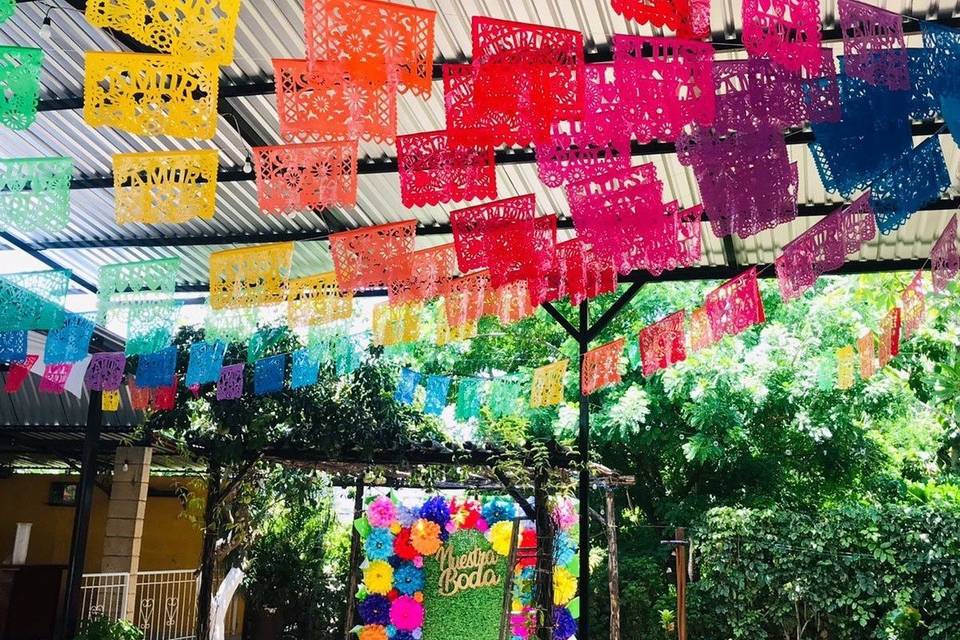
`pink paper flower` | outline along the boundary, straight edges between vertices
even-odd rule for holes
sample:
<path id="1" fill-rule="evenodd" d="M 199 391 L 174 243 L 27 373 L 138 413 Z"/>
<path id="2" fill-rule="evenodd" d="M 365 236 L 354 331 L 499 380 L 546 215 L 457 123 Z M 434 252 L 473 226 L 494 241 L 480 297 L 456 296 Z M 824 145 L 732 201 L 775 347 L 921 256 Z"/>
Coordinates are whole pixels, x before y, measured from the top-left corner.
<path id="1" fill-rule="evenodd" d="M 397 629 L 405 631 L 411 631 L 422 626 L 424 617 L 424 606 L 411 596 L 401 596 L 392 602 L 390 613 L 390 618 L 391 622 Z"/>
<path id="2" fill-rule="evenodd" d="M 390 526 L 396 518 L 396 510 L 392 500 L 385 496 L 380 496 L 373 501 L 368 507 L 367 512 L 367 518 L 371 526 L 376 527 L 386 528 Z"/>
<path id="3" fill-rule="evenodd" d="M 557 503 L 553 510 L 553 517 L 557 527 L 561 530 L 567 530 L 574 526 L 578 522 L 579 516 L 572 501 L 568 499 L 564 499 Z"/>

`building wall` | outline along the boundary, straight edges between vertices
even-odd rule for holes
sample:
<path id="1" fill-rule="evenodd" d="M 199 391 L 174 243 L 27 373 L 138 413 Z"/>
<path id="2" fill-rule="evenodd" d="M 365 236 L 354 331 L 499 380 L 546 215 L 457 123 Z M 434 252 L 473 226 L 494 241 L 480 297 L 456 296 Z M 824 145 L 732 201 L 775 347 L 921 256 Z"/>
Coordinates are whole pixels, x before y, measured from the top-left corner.
<path id="1" fill-rule="evenodd" d="M 56 482 L 78 482 L 78 475 L 16 475 L 0 479 L 0 562 L 7 560 L 12 553 L 17 522 L 33 522 L 27 558 L 27 564 L 67 564 L 74 513 L 73 506 L 55 506 L 50 504 L 50 485 Z M 181 501 L 176 496 L 148 495 L 144 521 L 140 566 L 141 571 L 197 568 L 199 561 L 202 541 L 199 528 L 189 519 L 183 516 Z M 84 572 L 99 572 L 102 553 L 109 496 L 99 487 L 95 489 Z M 190 487 L 189 480 L 153 476 L 150 480 L 150 491 L 172 492 L 177 486 Z"/>

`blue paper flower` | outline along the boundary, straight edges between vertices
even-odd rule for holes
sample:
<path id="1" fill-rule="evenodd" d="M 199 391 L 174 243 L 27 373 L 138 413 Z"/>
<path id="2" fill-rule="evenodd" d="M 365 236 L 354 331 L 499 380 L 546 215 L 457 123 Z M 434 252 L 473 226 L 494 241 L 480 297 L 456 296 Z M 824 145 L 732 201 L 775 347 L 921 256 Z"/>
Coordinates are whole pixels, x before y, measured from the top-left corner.
<path id="1" fill-rule="evenodd" d="M 404 563 L 394 571 L 394 582 L 395 586 L 399 592 L 405 595 L 412 595 L 418 591 L 422 591 L 425 583 L 423 571 L 415 566 L 411 563 Z"/>
<path id="2" fill-rule="evenodd" d="M 397 511 L 397 519 L 403 528 L 410 528 L 420 516 L 418 508 L 407 505 L 400 505 Z"/>
<path id="3" fill-rule="evenodd" d="M 554 609 L 554 638 L 557 640 L 567 640 L 577 633 L 577 622 L 566 607 L 558 607 Z"/>
<path id="4" fill-rule="evenodd" d="M 504 498 L 493 498 L 485 503 L 482 508 L 482 515 L 487 524 L 491 526 L 497 522 L 502 521 L 509 520 L 514 517 L 515 509 L 512 501 Z"/>
<path id="5" fill-rule="evenodd" d="M 561 532 L 556 535 L 554 542 L 554 565 L 563 566 L 567 564 L 573 559 L 576 554 L 576 547 L 567 534 Z"/>
<path id="6" fill-rule="evenodd" d="M 414 637 L 412 633 L 405 631 L 396 631 L 396 633 L 392 636 L 392 640 L 414 640 Z"/>
<path id="7" fill-rule="evenodd" d="M 387 529 L 374 529 L 367 538 L 365 545 L 366 557 L 371 560 L 386 560 L 393 555 L 393 549 L 394 535 Z"/>
<path id="8" fill-rule="evenodd" d="M 380 595 L 368 595 L 364 600 L 359 603 L 358 609 L 361 620 L 364 624 L 371 624 L 384 625 L 389 624 L 390 620 L 389 614 L 390 608 L 390 602 L 387 597 Z"/>
<path id="9" fill-rule="evenodd" d="M 450 510 L 446 499 L 441 496 L 436 496 L 427 500 L 420 509 L 420 517 L 437 523 L 441 528 L 442 533 L 445 526 L 450 519 Z"/>

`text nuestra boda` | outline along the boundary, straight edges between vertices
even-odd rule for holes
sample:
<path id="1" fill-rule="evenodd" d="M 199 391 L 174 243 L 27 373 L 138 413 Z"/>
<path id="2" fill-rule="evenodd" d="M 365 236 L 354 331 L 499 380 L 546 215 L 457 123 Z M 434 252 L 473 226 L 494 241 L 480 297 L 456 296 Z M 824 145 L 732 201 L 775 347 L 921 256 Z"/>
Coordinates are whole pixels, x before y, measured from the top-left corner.
<path id="1" fill-rule="evenodd" d="M 466 589 L 500 586 L 501 580 L 495 569 L 498 559 L 496 551 L 475 548 L 463 555 L 455 556 L 453 546 L 446 546 L 438 555 L 440 573 L 438 583 L 438 594 L 442 596 L 452 596 Z"/>

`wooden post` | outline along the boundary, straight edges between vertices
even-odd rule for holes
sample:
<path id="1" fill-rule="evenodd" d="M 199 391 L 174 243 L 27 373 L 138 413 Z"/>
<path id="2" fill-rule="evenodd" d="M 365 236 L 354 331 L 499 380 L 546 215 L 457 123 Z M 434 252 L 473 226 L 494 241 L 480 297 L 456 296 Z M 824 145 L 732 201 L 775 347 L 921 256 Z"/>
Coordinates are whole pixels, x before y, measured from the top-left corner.
<path id="1" fill-rule="evenodd" d="M 552 522 L 547 505 L 546 472 L 538 469 L 535 478 L 536 547 L 536 581 L 537 635 L 538 640 L 552 640 L 553 636 L 553 550 L 554 544 Z"/>
<path id="2" fill-rule="evenodd" d="M 675 540 L 677 541 L 676 552 L 676 576 L 677 598 L 677 633 L 678 640 L 686 640 L 687 636 L 686 625 L 686 593 L 687 571 L 687 545 L 685 537 L 685 529 L 680 527 L 675 530 Z"/>
<path id="3" fill-rule="evenodd" d="M 511 533 L 511 542 L 506 564 L 507 568 L 506 576 L 504 582 L 504 595 L 502 605 L 502 612 L 499 635 L 499 640 L 507 640 L 511 626 L 511 622 L 514 578 L 514 573 L 513 569 L 517 563 L 517 551 L 519 543 L 519 531 L 520 519 L 515 518 L 512 522 Z"/>
<path id="4" fill-rule="evenodd" d="M 351 631 L 354 625 L 354 614 L 356 594 L 358 579 L 358 569 L 360 562 L 360 535 L 354 524 L 363 514 L 363 502 L 365 486 L 362 471 L 357 477 L 355 485 L 355 492 L 353 516 L 353 522 L 351 522 L 351 541 L 348 588 L 347 597 L 347 609 L 345 614 L 344 639 L 350 640 Z"/>
<path id="5" fill-rule="evenodd" d="M 616 520 L 613 490 L 609 486 L 606 490 L 606 520 L 608 547 L 608 565 L 610 612 L 610 640 L 620 640 L 619 580 Z"/>

